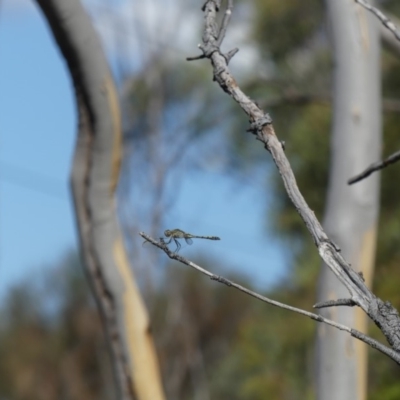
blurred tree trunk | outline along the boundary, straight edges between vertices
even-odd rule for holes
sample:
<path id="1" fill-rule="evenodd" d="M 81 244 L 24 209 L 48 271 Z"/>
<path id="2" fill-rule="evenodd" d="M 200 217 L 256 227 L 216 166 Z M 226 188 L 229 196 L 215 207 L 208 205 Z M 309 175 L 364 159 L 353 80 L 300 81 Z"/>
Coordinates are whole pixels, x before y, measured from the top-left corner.
<path id="1" fill-rule="evenodd" d="M 100 311 L 110 346 L 119 393 L 118 399 L 158 400 L 164 398 L 158 366 L 147 313 L 127 259 L 116 214 L 115 190 L 118 182 L 122 149 L 121 144 L 121 127 L 119 105 L 115 87 L 99 40 L 90 21 L 79 0 L 37 0 L 48 21 L 58 45 L 67 62 L 74 85 L 79 119 L 79 129 L 71 180 L 81 247 L 87 277 L 90 283 Z"/>
<path id="2" fill-rule="evenodd" d="M 326 0 L 330 32 L 333 46 L 334 70 L 334 107 L 331 146 L 331 161 L 327 203 L 324 220 L 324 225 L 330 237 L 341 248 L 345 258 L 349 260 L 355 270 L 363 272 L 367 285 L 371 284 L 373 273 L 375 254 L 377 222 L 379 211 L 379 174 L 375 174 L 362 182 L 351 186 L 347 186 L 347 180 L 381 157 L 381 109 L 380 76 L 380 53 L 378 24 L 374 17 L 350 0 Z M 316 379 L 317 399 L 322 400 L 357 400 L 366 399 L 367 350 L 364 344 L 339 331 L 320 324 L 318 328 L 316 363 Z M 318 292 L 318 301 L 348 297 L 349 293 L 327 268 L 323 265 L 320 277 Z M 355 308 L 345 307 L 338 307 L 324 310 L 324 315 L 344 324 L 362 331 L 366 330 L 367 321 L 364 314 Z"/>

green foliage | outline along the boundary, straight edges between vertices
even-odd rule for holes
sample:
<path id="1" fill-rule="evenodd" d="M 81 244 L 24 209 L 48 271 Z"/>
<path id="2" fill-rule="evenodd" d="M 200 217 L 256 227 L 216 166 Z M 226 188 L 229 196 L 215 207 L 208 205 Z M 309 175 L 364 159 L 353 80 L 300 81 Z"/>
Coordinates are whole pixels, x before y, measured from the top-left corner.
<path id="1" fill-rule="evenodd" d="M 292 314 L 287 315 L 286 311 L 262 304 L 254 307 L 253 314 L 245 320 L 239 331 L 238 337 L 230 354 L 221 361 L 218 372 L 214 376 L 216 388 L 216 398 L 225 399 L 265 399 L 266 394 L 270 399 L 305 399 L 310 398 L 309 388 L 303 382 L 310 380 L 312 376 L 312 358 L 313 350 L 311 345 L 314 334 L 314 324 L 310 321 Z M 275 297 L 282 297 L 275 293 Z"/>
<path id="2" fill-rule="evenodd" d="M 251 297 L 219 284 L 186 267 L 170 265 L 154 300 L 152 316 L 154 334 L 168 398 L 190 400 L 206 391 L 211 399 L 264 399 L 267 393 L 271 399 L 309 399 L 309 389 L 301 383 L 312 376 L 312 340 L 315 326 L 312 322 L 259 302 Z M 46 280 L 34 279 L 15 289 L 2 308 L 2 328 L 0 332 L 0 392 L 5 396 L 18 400 L 54 400 L 67 397 L 73 399 L 110 399 L 114 397 L 112 374 L 101 325 L 79 265 L 74 257 L 69 257 L 51 269 Z M 293 296 L 300 299 L 298 305 L 306 307 L 313 301 L 313 293 L 304 291 L 301 285 L 287 283 L 270 295 L 288 303 Z M 230 277 L 246 286 L 250 285 L 238 277 Z M 304 278 L 312 281 L 316 274 L 308 273 Z M 202 266 L 213 265 L 209 260 L 201 260 Z"/>
<path id="3" fill-rule="evenodd" d="M 300 46 L 305 46 L 316 31 L 322 24 L 323 18 L 323 12 L 322 1 L 318 0 L 304 0 L 300 2 L 294 2 L 290 0 L 255 0 L 255 6 L 257 10 L 255 25 L 255 38 L 258 43 L 262 44 L 260 47 L 264 54 L 270 55 L 275 60 L 280 61 L 291 52 L 299 49 Z"/>
<path id="4" fill-rule="evenodd" d="M 219 92 L 212 82 L 209 68 L 205 68 L 204 64 L 197 64 L 188 69 L 188 62 L 181 63 L 177 62 L 172 63 L 158 56 L 150 60 L 149 65 L 131 79 L 127 85 L 126 96 L 124 108 L 127 128 L 125 134 L 125 141 L 136 140 L 135 146 L 138 140 L 148 140 L 155 135 L 164 142 L 173 139 L 172 146 L 173 149 L 178 136 L 186 137 L 186 140 L 195 140 L 218 127 L 224 114 L 224 105 L 218 99 Z M 198 81 L 209 83 L 199 86 Z"/>
<path id="5" fill-rule="evenodd" d="M 70 254 L 44 279 L 33 279 L 12 290 L 1 310 L 2 324 L 0 332 L 0 392 L 3 397 L 18 400 L 54 400 L 62 398 L 95 400 L 93 399 L 107 400 L 113 398 L 106 395 L 112 372 L 105 345 L 99 318 L 91 300 L 89 292 L 76 257 Z"/>
<path id="6" fill-rule="evenodd" d="M 385 13 L 388 12 L 395 16 L 398 20 L 400 13 L 400 5 L 398 1 L 394 0 L 386 0 L 382 1 L 382 6 L 384 6 Z M 391 19 L 391 15 L 389 14 L 388 15 Z M 396 25 L 398 24 L 396 20 Z M 384 9 L 382 8 L 381 8 L 382 10 Z"/>
<path id="7" fill-rule="evenodd" d="M 376 278 L 378 283 L 381 278 L 380 272 L 385 270 L 385 264 L 392 265 L 395 260 L 400 261 L 400 249 L 398 245 L 400 241 L 400 211 L 399 207 L 400 195 L 400 188 L 393 183 L 397 181 L 400 171 L 400 164 L 398 163 L 387 168 L 381 172 L 381 199 L 380 222 L 378 241 L 378 266 Z M 398 72 L 400 68 L 400 64 L 399 60 L 390 55 L 385 54 L 383 66 L 383 86 L 384 96 L 397 98 L 400 94 L 398 76 Z M 398 133 L 398 128 L 400 121 L 400 116 L 397 112 L 392 114 L 386 114 L 384 120 L 384 131 L 383 158 L 400 149 L 400 139 Z"/>
<path id="8" fill-rule="evenodd" d="M 229 355 L 238 335 L 238 331 L 252 312 L 254 303 L 253 299 L 212 281 L 201 274 L 187 267 L 170 265 L 163 285 L 158 292 L 155 310 L 152 314 L 153 327 L 168 398 L 179 399 L 192 399 L 203 391 L 209 392 L 211 398 L 224 398 L 216 395 L 212 380 L 220 374 L 219 363 Z M 199 263 L 205 267 L 214 265 L 208 260 L 203 260 Z M 233 279 L 247 285 L 239 277 Z"/>
<path id="9" fill-rule="evenodd" d="M 329 136 L 331 112 L 329 107 L 313 104 L 303 108 L 303 112 L 293 122 L 284 135 L 286 143 L 286 152 L 296 177 L 299 188 L 310 207 L 316 214 L 317 218 L 321 219 L 324 208 L 328 177 L 329 161 Z M 284 189 L 280 176 L 274 174 L 274 183 L 276 196 L 272 213 L 276 227 L 279 231 L 292 239 L 299 240 L 308 236 L 302 220 L 293 207 Z"/>

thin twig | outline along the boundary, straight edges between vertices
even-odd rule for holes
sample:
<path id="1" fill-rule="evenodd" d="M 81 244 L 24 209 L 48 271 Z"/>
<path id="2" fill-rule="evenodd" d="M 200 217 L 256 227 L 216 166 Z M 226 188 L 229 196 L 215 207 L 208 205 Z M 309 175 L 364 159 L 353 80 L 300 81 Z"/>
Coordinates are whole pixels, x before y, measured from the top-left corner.
<path id="1" fill-rule="evenodd" d="M 232 13 L 233 7 L 233 0 L 228 0 L 228 4 L 224 15 L 217 41 L 217 45 L 220 46 L 225 37 L 227 28 L 229 24 Z"/>
<path id="2" fill-rule="evenodd" d="M 265 303 L 308 317 L 318 322 L 325 323 L 340 330 L 350 333 L 351 335 L 368 344 L 385 354 L 388 355 L 400 365 L 400 355 L 388 347 L 358 331 L 314 313 L 273 300 L 238 284 L 222 276 L 216 275 L 204 268 L 170 250 L 163 240 L 157 241 L 143 232 L 138 233 L 148 242 L 164 251 L 170 259 L 176 260 L 202 273 L 211 279 L 227 286 L 232 287 Z"/>
<path id="3" fill-rule="evenodd" d="M 170 259 L 173 259 L 191 267 L 207 276 L 211 279 L 224 284 L 229 287 L 233 287 L 249 295 L 269 304 L 295 312 L 309 317 L 320 322 L 324 322 L 341 330 L 350 332 L 351 328 L 337 323 L 321 316 L 295 307 L 290 306 L 268 298 L 246 288 L 230 280 L 218 275 L 216 275 L 191 261 L 183 257 L 175 252 L 171 251 L 163 240 L 158 241 L 143 232 L 138 233 L 145 239 L 145 241 L 150 243 L 164 251 Z"/>
<path id="4" fill-rule="evenodd" d="M 400 160 L 400 151 L 397 151 L 384 160 L 382 161 L 371 164 L 368 168 L 359 174 L 348 180 L 348 184 L 350 185 L 360 181 L 364 179 L 373 173 L 382 169 L 386 167 L 391 164 L 395 163 Z"/>
<path id="5" fill-rule="evenodd" d="M 312 307 L 318 309 L 332 307 L 343 306 L 347 306 L 352 307 L 358 305 L 351 299 L 339 299 L 335 300 L 330 300 L 317 303 Z"/>
<path id="6" fill-rule="evenodd" d="M 396 38 L 396 39 L 400 41 L 400 33 L 395 24 L 384 14 L 378 9 L 374 7 L 365 1 L 363 0 L 355 0 L 355 2 L 359 4 L 374 14 L 382 23 L 387 29 L 391 31 Z"/>

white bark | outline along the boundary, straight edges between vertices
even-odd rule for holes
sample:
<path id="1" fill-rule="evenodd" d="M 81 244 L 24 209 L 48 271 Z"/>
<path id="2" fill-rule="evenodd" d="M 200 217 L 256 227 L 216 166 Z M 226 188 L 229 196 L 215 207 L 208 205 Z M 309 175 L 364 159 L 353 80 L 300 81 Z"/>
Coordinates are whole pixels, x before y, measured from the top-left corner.
<path id="1" fill-rule="evenodd" d="M 344 258 L 349 260 L 356 271 L 362 271 L 369 286 L 372 278 L 375 253 L 376 232 L 379 207 L 379 174 L 374 174 L 364 181 L 352 186 L 347 186 L 347 180 L 381 157 L 381 118 L 379 24 L 374 17 L 351 0 L 326 0 L 330 32 L 333 46 L 334 70 L 334 108 L 332 132 L 330 177 L 324 223 L 328 236 L 341 247 Z M 360 400 L 366 398 L 366 347 L 344 333 L 321 324 L 318 327 L 316 362 L 316 391 L 318 400 Z M 318 301 L 343 298 L 348 297 L 348 291 L 324 265 L 321 272 L 318 291 Z M 366 317 L 355 307 L 339 307 L 322 310 L 322 315 L 362 331 L 366 328 Z"/>
<path id="2" fill-rule="evenodd" d="M 79 118 L 78 135 L 71 175 L 71 183 L 81 250 L 88 279 L 101 314 L 113 361 L 119 400 L 161 400 L 165 399 L 147 311 L 127 257 L 116 212 L 116 187 L 118 182 L 122 152 L 122 135 L 118 96 L 101 44 L 89 18 L 79 0 L 37 0 L 49 24 L 55 39 L 67 63 L 75 90 L 75 96 Z"/>

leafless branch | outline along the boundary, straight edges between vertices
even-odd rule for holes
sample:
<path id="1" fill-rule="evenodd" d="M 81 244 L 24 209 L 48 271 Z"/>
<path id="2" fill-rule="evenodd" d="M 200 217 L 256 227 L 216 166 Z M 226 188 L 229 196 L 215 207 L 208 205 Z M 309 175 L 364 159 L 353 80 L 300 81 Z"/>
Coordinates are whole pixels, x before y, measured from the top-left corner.
<path id="1" fill-rule="evenodd" d="M 225 37 L 227 28 L 229 24 L 232 13 L 233 5 L 233 0 L 228 0 L 228 4 L 222 21 L 221 28 L 219 32 L 217 42 L 218 46 L 220 46 Z"/>
<path id="2" fill-rule="evenodd" d="M 210 278 L 210 279 L 234 288 L 242 292 L 268 304 L 306 316 L 318 322 L 325 323 L 340 330 L 345 331 L 367 344 L 368 344 L 390 357 L 400 365 L 400 354 L 386 346 L 358 331 L 314 313 L 273 300 L 238 284 L 222 276 L 216 275 L 202 267 L 170 250 L 163 240 L 157 241 L 143 232 L 139 233 L 144 239 L 165 252 L 170 259 L 176 260 L 202 273 Z"/>
<path id="3" fill-rule="evenodd" d="M 395 24 L 384 14 L 378 9 L 374 7 L 365 1 L 363 0 L 355 0 L 356 2 L 374 14 L 382 23 L 385 27 L 391 31 L 396 38 L 400 41 L 400 33 Z"/>
<path id="4" fill-rule="evenodd" d="M 303 220 L 312 237 L 322 259 L 347 289 L 353 302 L 363 309 L 381 330 L 392 347 L 396 351 L 389 355 L 394 360 L 398 359 L 397 351 L 400 351 L 400 320 L 397 310 L 388 302 L 384 302 L 375 296 L 366 285 L 361 276 L 354 271 L 340 253 L 340 249 L 328 237 L 314 213 L 309 207 L 298 188 L 295 177 L 280 141 L 277 137 L 274 130 L 271 117 L 266 113 L 242 91 L 229 70 L 226 58 L 221 52 L 217 38 L 219 37 L 219 30 L 216 17 L 219 9 L 220 1 L 214 0 L 207 0 L 203 8 L 205 15 L 205 26 L 202 38 L 203 42 L 199 47 L 202 52 L 200 58 L 209 58 L 213 67 L 214 78 L 223 90 L 233 98 L 247 115 L 250 121 L 250 131 L 255 135 L 257 140 L 261 141 L 270 153 L 282 178 L 286 191 L 293 204 Z"/>
<path id="5" fill-rule="evenodd" d="M 382 42 L 385 48 L 395 56 L 398 57 L 400 56 L 400 41 L 382 24 L 378 24 L 380 25 L 379 29 Z M 397 19 L 394 19 L 394 16 L 391 15 L 390 18 L 398 27 L 400 24 Z"/>
<path id="6" fill-rule="evenodd" d="M 348 180 L 348 184 L 350 185 L 358 182 L 364 179 L 373 173 L 382 169 L 386 167 L 391 164 L 395 163 L 400 160 L 400 151 L 397 151 L 384 160 L 382 161 L 371 164 L 368 168 L 359 174 L 352 178 Z"/>
<path id="7" fill-rule="evenodd" d="M 330 300 L 322 302 L 316 303 L 313 307 L 318 309 L 322 308 L 326 308 L 335 306 L 347 306 L 351 307 L 356 306 L 356 305 L 352 299 L 339 299 L 335 300 Z"/>

